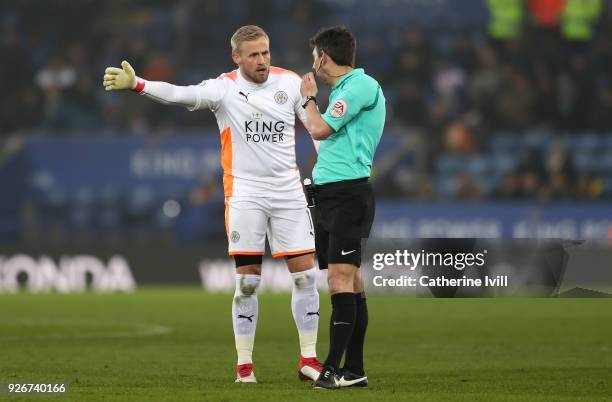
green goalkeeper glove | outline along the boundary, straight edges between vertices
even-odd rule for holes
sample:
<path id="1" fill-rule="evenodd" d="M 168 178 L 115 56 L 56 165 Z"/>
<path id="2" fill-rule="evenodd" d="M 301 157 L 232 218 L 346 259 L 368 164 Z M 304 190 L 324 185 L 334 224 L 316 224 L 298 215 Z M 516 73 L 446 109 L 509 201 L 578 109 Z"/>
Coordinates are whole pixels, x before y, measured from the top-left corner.
<path id="1" fill-rule="evenodd" d="M 135 71 L 129 63 L 124 60 L 121 64 L 122 68 L 110 67 L 106 68 L 103 83 L 105 90 L 109 91 L 112 90 L 135 89 L 137 83 Z"/>

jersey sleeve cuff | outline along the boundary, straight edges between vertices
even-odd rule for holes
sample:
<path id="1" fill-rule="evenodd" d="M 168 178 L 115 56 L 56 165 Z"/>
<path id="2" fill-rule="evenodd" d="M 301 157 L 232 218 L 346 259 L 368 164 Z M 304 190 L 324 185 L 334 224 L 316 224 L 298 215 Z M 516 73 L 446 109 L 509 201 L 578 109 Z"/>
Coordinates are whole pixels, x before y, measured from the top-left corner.
<path id="1" fill-rule="evenodd" d="M 338 131 L 338 130 L 341 126 L 341 121 L 339 121 L 335 120 L 326 113 L 321 116 L 324 121 L 336 132 Z"/>
<path id="2" fill-rule="evenodd" d="M 145 80 L 142 79 L 138 77 L 136 77 L 136 86 L 130 90 L 134 91 L 133 92 L 139 93 L 143 92 L 143 91 L 145 87 Z"/>

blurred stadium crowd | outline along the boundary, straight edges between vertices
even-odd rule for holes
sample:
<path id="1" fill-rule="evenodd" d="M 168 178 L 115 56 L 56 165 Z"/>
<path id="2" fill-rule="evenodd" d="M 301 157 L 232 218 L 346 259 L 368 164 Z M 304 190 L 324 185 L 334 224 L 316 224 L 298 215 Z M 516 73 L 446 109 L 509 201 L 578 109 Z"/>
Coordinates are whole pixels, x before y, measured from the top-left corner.
<path id="1" fill-rule="evenodd" d="M 103 68 L 127 58 L 143 78 L 188 85 L 233 69 L 228 39 L 238 26 L 252 22 L 264 27 L 271 37 L 273 63 L 305 74 L 312 64 L 308 40 L 321 26 L 345 22 L 358 37 L 358 64 L 381 82 L 388 100 L 389 120 L 374 175 L 380 196 L 411 199 L 527 199 L 531 200 L 596 199 L 612 197 L 612 28 L 609 2 L 598 0 L 466 0 L 452 8 L 452 2 L 438 1 L 425 6 L 422 1 L 400 0 L 360 3 L 352 0 L 288 1 L 279 0 L 239 1 L 96 1 L 26 0 L 0 3 L 2 101 L 0 105 L 0 141 L 17 136 L 40 134 L 51 136 L 88 135 L 148 135 L 194 129 L 217 132 L 213 115 L 157 105 L 125 94 L 109 94 L 102 91 L 101 80 Z"/>

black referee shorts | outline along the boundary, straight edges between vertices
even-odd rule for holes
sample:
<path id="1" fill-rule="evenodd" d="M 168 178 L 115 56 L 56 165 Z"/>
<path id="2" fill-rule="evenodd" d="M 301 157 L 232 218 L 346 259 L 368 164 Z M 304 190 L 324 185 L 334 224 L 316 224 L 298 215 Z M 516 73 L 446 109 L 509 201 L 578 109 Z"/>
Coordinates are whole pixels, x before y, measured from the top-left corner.
<path id="1" fill-rule="evenodd" d="M 328 269 L 328 264 L 337 263 L 350 264 L 360 267 L 361 261 L 362 244 L 369 236 L 375 213 L 375 203 L 372 188 L 368 178 L 335 182 L 316 186 L 315 229 L 315 240 L 317 257 L 320 269 Z"/>

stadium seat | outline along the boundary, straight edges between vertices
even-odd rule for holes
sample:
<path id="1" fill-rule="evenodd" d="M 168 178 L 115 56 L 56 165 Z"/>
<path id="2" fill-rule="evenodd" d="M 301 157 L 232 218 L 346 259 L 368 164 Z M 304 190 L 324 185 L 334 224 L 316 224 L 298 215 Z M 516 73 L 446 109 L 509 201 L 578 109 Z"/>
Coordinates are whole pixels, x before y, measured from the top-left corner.
<path id="1" fill-rule="evenodd" d="M 454 175 L 446 174 L 441 174 L 436 177 L 435 182 L 435 193 L 439 196 L 444 197 L 448 197 L 446 198 L 452 197 L 456 190 L 456 179 Z"/>
<path id="2" fill-rule="evenodd" d="M 592 133 L 579 133 L 574 138 L 573 145 L 573 149 L 580 151 L 593 151 L 598 149 L 602 145 L 603 141 L 600 140 L 600 136 L 596 134 Z"/>
<path id="3" fill-rule="evenodd" d="M 465 169 L 468 173 L 475 176 L 479 176 L 484 174 L 490 170 L 492 164 L 489 158 L 482 155 L 476 155 L 467 159 L 467 163 Z"/>
<path id="4" fill-rule="evenodd" d="M 598 171 L 598 159 L 597 155 L 592 152 L 583 150 L 581 151 L 577 151 L 572 154 L 575 166 L 580 172 L 587 173 L 592 173 Z"/>
<path id="5" fill-rule="evenodd" d="M 518 164 L 518 159 L 516 154 L 504 153 L 495 153 L 491 158 L 494 171 L 498 174 L 501 175 L 515 168 Z"/>
<path id="6" fill-rule="evenodd" d="M 523 147 L 535 149 L 542 151 L 546 149 L 551 142 L 551 138 L 549 134 L 545 132 L 541 131 L 529 131 L 524 134 L 522 141 Z"/>
<path id="7" fill-rule="evenodd" d="M 435 169 L 438 174 L 447 174 L 456 173 L 465 169 L 467 159 L 463 156 L 448 154 L 443 154 L 438 157 L 435 162 Z"/>
<path id="8" fill-rule="evenodd" d="M 497 133 L 493 135 L 489 141 L 489 147 L 492 152 L 505 152 L 516 151 L 519 146 L 520 148 L 521 141 L 519 133 L 509 133 L 505 132 L 503 133 Z"/>

